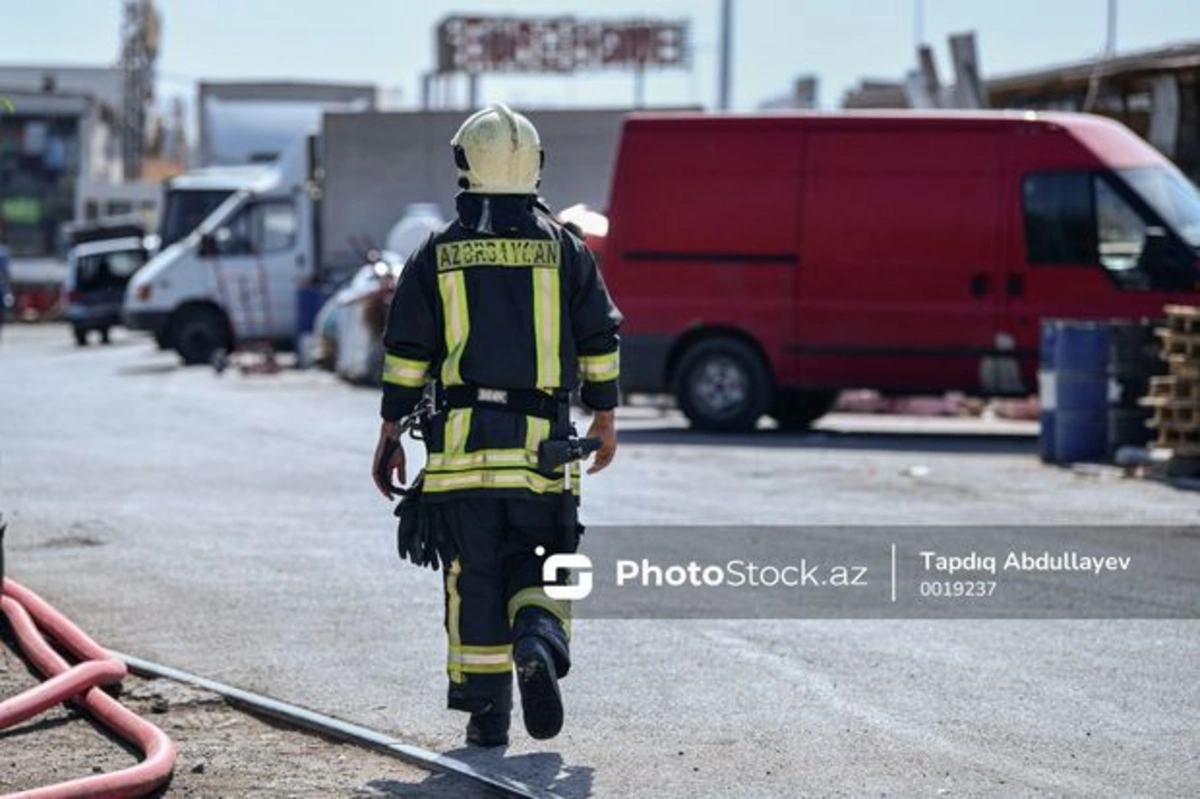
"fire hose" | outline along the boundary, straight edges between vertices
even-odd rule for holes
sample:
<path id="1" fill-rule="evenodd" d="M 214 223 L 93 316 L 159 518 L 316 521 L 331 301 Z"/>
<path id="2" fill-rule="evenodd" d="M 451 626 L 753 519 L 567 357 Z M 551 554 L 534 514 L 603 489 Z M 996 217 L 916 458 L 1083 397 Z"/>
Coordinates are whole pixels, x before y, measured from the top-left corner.
<path id="1" fill-rule="evenodd" d="M 10 579 L 4 577 L 0 605 L 11 626 L 25 655 L 38 671 L 49 679 L 13 698 L 0 702 L 0 730 L 18 724 L 62 702 L 74 699 L 97 720 L 117 736 L 135 745 L 146 756 L 140 763 L 120 771 L 86 777 L 9 795 L 23 799 L 87 799 L 91 797 L 141 797 L 163 786 L 171 777 L 176 757 L 176 747 L 161 730 L 140 718 L 103 691 L 99 686 L 119 683 L 126 673 L 125 663 L 115 659 L 69 620 L 33 592 Z M 46 634 L 80 661 L 72 667 L 47 641 Z"/>

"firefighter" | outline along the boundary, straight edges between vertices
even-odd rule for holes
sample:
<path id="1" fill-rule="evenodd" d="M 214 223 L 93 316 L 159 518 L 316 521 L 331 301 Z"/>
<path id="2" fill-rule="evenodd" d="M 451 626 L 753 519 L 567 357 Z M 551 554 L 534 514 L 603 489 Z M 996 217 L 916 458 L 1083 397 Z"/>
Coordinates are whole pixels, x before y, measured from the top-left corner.
<path id="1" fill-rule="evenodd" d="M 470 713 L 466 741 L 479 746 L 507 745 L 515 670 L 526 728 L 532 738 L 548 739 L 560 732 L 564 715 L 557 681 L 569 671 L 570 608 L 567 602 L 549 598 L 542 587 L 543 559 L 578 546 L 577 527 L 569 510 L 577 502 L 580 462 L 549 468 L 538 458 L 542 443 L 571 435 L 568 398 L 575 389 L 593 417 L 587 435 L 600 443 L 587 473 L 597 473 L 612 461 L 618 444 L 613 410 L 618 402 L 618 331 L 621 320 L 587 245 L 548 215 L 537 196 L 544 155 L 535 125 L 503 105 L 495 105 L 467 117 L 450 143 L 458 172 L 457 219 L 427 240 L 409 259 L 393 298 L 384 339 L 382 422 L 373 470 L 377 487 L 389 499 L 406 480 L 404 451 L 396 445 L 397 422 L 432 395 L 436 410 L 425 430 L 427 457 L 419 503 L 422 521 L 434 530 L 444 568 L 445 626 L 448 639 L 448 707 Z"/>

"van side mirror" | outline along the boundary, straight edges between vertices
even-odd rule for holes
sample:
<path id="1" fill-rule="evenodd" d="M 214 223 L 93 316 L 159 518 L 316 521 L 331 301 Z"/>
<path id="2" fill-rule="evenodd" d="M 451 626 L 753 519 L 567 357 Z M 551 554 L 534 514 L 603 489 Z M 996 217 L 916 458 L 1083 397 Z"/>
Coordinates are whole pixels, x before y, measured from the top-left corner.
<path id="1" fill-rule="evenodd" d="M 215 257 L 219 254 L 219 250 L 216 238 L 212 233 L 206 233 L 201 235 L 198 248 L 198 255 L 201 257 Z"/>
<path id="2" fill-rule="evenodd" d="M 1155 287 L 1161 290 L 1190 290 L 1195 281 L 1194 255 L 1190 249 L 1169 235 L 1167 231 L 1160 227 L 1148 227 L 1142 251 L 1138 260 L 1138 270 L 1150 276 Z"/>

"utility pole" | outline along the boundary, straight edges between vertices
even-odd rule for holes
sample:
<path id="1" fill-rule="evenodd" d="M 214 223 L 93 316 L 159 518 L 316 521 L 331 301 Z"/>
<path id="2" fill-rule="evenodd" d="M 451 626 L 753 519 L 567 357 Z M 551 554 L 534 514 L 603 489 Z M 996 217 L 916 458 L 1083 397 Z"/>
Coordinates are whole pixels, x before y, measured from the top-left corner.
<path id="1" fill-rule="evenodd" d="M 1103 53 L 1096 61 L 1089 79 L 1088 89 L 1083 102 L 1082 109 L 1085 113 L 1092 111 L 1098 101 L 1104 69 L 1107 61 L 1115 55 L 1117 36 L 1117 0 L 1107 0 L 1107 13 L 1105 43 Z"/>
<path id="2" fill-rule="evenodd" d="M 1116 53 L 1117 35 L 1117 0 L 1108 0 L 1107 26 L 1105 52 L 1106 56 L 1111 58 Z"/>
<path id="3" fill-rule="evenodd" d="M 913 0 L 913 20 L 914 50 L 919 51 L 921 47 L 925 44 L 924 27 L 924 4 L 923 0 Z"/>
<path id="4" fill-rule="evenodd" d="M 729 111 L 731 107 L 731 90 L 732 24 L 733 0 L 722 0 L 721 13 L 719 84 L 718 111 Z"/>
<path id="5" fill-rule="evenodd" d="M 151 0 L 126 0 L 123 8 L 121 28 L 121 52 L 120 61 L 123 77 L 122 133 L 121 138 L 123 177 L 127 182 L 140 178 L 145 149 L 146 127 L 146 105 L 153 100 L 154 71 L 158 50 L 161 22 Z"/>

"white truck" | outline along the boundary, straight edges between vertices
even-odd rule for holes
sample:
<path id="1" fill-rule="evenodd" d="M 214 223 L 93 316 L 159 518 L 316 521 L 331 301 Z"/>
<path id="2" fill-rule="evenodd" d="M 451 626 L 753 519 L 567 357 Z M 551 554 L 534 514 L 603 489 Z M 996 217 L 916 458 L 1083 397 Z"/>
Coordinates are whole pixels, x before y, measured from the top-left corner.
<path id="1" fill-rule="evenodd" d="M 123 320 L 128 328 L 152 332 L 161 347 L 175 349 L 186 363 L 208 363 L 217 350 L 229 350 L 246 341 L 290 342 L 296 336 L 299 288 L 312 280 L 317 259 L 311 176 L 310 136 L 302 136 L 270 163 L 200 169 L 175 178 L 168 184 L 161 228 L 161 249 L 130 281 L 124 297 Z"/>

